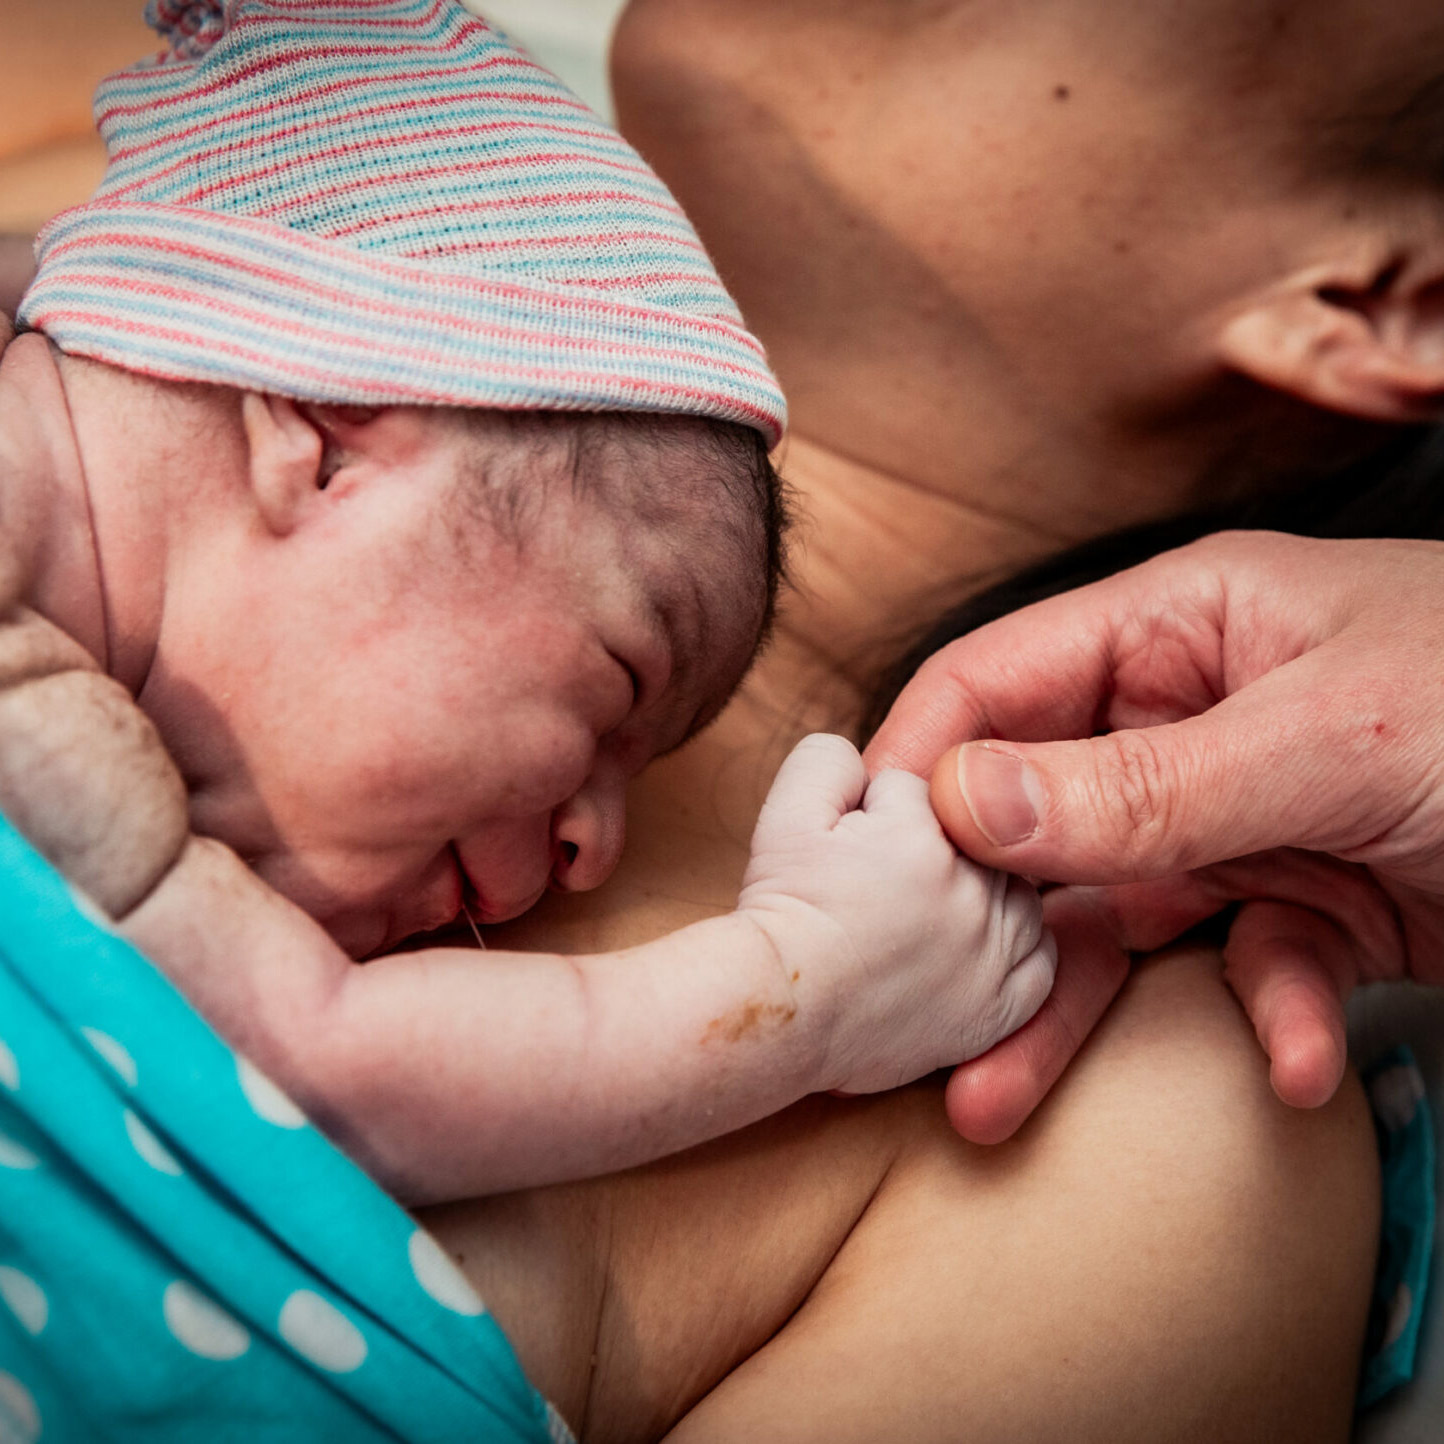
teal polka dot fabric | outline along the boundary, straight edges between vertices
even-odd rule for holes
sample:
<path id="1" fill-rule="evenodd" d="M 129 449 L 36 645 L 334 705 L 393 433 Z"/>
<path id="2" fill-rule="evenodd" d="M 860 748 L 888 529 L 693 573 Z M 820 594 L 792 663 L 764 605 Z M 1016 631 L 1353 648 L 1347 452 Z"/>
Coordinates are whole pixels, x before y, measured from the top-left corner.
<path id="1" fill-rule="evenodd" d="M 1359 1410 L 1368 1409 L 1415 1377 L 1433 1259 L 1438 1202 L 1435 1185 L 1436 1153 L 1433 1118 L 1424 1078 L 1411 1049 L 1400 1044 L 1372 1063 L 1363 1073 L 1379 1148 L 1383 1198 L 1379 1257 L 1357 1402 Z"/>
<path id="2" fill-rule="evenodd" d="M 0 1444 L 129 1444 L 413 1441 L 417 1444 L 549 1444 L 568 1437 L 559 1419 L 527 1381 L 503 1333 L 440 1247 L 383 1191 L 311 1126 L 285 1094 L 220 1040 L 161 975 L 124 941 L 0 817 Z"/>

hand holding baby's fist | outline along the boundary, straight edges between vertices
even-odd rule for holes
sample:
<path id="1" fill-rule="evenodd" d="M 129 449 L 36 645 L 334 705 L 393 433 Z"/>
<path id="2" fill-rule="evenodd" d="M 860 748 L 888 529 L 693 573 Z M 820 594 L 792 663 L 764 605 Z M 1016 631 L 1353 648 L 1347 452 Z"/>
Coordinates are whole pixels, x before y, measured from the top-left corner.
<path id="1" fill-rule="evenodd" d="M 818 1088 L 874 1093 L 976 1056 L 1027 1021 L 1049 993 L 1055 965 L 1054 942 L 1043 932 L 1038 894 L 1023 881 L 979 867 L 957 853 L 931 812 L 926 781 L 899 771 L 882 772 L 870 784 L 857 749 L 840 737 L 818 734 L 805 738 L 782 766 L 757 825 L 739 908 L 769 935 L 789 975 L 801 1025 L 818 1059 Z"/>

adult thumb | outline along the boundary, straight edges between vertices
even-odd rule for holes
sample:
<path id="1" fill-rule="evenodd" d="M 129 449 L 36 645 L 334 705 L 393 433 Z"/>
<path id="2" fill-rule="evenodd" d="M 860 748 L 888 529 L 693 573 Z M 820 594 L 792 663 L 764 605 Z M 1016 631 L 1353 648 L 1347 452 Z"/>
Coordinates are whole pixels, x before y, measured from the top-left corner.
<path id="1" fill-rule="evenodd" d="M 1126 730 L 1084 740 L 1025 744 L 1002 741 L 971 742 L 947 751 L 932 774 L 931 801 L 944 827 L 960 850 L 980 862 L 1056 882 L 1104 884 L 1167 875 L 1283 845 L 1332 849 L 1381 832 L 1388 790 L 1320 712 L 1314 691 L 1299 692 L 1270 686 L 1271 676 L 1187 720 Z"/>

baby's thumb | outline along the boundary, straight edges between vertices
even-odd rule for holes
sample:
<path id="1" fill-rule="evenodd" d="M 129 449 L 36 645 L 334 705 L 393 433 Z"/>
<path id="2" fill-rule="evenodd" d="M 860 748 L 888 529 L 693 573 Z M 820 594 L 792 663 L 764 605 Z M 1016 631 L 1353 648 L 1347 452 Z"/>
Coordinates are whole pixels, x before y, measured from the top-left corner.
<path id="1" fill-rule="evenodd" d="M 1266 725 L 1265 719 L 1236 713 L 1227 703 L 1187 721 L 1118 732 L 1086 740 L 1029 744 L 996 741 L 969 743 L 945 753 L 933 774 L 930 798 L 944 827 L 959 848 L 977 861 L 1055 882 L 1105 884 L 1166 875 L 1278 846 L 1307 846 L 1355 787 L 1356 779 L 1339 776 L 1338 758 L 1320 749 L 1328 739 L 1302 739 L 1295 729 Z"/>

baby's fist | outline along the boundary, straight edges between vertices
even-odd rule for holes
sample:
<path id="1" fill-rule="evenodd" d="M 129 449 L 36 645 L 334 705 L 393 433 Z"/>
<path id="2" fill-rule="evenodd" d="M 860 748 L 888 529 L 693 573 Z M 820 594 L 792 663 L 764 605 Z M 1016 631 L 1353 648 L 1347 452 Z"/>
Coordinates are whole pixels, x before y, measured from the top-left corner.
<path id="1" fill-rule="evenodd" d="M 1055 962 L 1054 941 L 1043 931 L 1038 894 L 1023 881 L 979 867 L 955 852 L 931 810 L 926 782 L 905 772 L 883 772 L 870 783 L 858 752 L 843 738 L 819 734 L 804 739 L 783 764 L 758 822 L 739 908 L 768 933 L 787 971 L 805 1033 L 816 1048 L 819 1087 L 856 1092 L 880 1091 L 978 1055 L 1028 1020 L 1051 988 Z"/>

